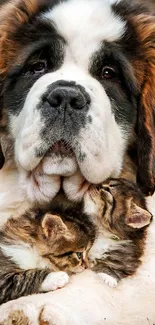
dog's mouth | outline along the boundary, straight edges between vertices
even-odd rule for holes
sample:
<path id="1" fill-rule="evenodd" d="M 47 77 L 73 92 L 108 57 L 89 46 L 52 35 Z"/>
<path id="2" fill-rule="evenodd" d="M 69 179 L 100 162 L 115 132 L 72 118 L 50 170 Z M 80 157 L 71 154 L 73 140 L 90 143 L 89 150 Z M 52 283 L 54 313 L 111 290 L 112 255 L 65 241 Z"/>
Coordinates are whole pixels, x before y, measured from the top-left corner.
<path id="1" fill-rule="evenodd" d="M 54 143 L 46 152 L 37 167 L 28 174 L 28 180 L 30 180 L 30 189 L 28 194 L 31 200 L 35 200 L 45 202 L 50 202 L 59 192 L 64 193 L 67 198 L 71 201 L 80 201 L 88 189 L 89 183 L 82 174 L 77 161 L 76 154 L 72 148 L 70 144 L 66 143 L 63 139 Z"/>
<path id="2" fill-rule="evenodd" d="M 76 157 L 72 148 L 71 145 L 63 140 L 59 140 L 53 144 L 52 145 L 45 154 L 42 160 L 42 168 L 44 173 L 50 175 L 57 175 L 61 176 L 66 177 L 73 175 L 77 171 L 78 167 Z"/>
<path id="3" fill-rule="evenodd" d="M 51 157 L 52 155 L 64 157 L 73 157 L 74 155 L 73 150 L 70 144 L 64 141 L 65 140 L 61 140 L 56 142 L 49 148 L 50 149 L 46 152 L 45 157 Z"/>

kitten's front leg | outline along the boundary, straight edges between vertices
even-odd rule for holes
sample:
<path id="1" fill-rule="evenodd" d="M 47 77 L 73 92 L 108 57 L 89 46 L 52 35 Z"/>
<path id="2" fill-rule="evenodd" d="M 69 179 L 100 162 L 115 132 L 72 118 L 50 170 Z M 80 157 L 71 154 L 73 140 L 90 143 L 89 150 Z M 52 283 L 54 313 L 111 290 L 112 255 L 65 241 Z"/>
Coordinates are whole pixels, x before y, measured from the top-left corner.
<path id="1" fill-rule="evenodd" d="M 112 276 L 105 273 L 98 273 L 98 276 L 101 280 L 103 282 L 108 285 L 108 286 L 112 288 L 116 288 L 118 284 L 118 283 L 117 279 Z"/>
<path id="2" fill-rule="evenodd" d="M 0 300 L 0 304 L 4 303 L 8 301 L 32 294 L 36 294 L 40 292 L 44 292 L 51 291 L 55 290 L 64 286 L 68 283 L 69 279 L 67 273 L 63 272 L 51 272 L 51 270 L 47 269 L 31 269 L 33 270 L 19 271 L 12 273 L 11 272 L 4 275 L 0 279 L 0 293 L 1 291 Z"/>
<path id="3" fill-rule="evenodd" d="M 40 290 L 40 292 L 46 292 L 53 291 L 60 288 L 64 287 L 69 281 L 69 277 L 67 273 L 65 272 L 52 272 L 48 274 L 41 285 Z"/>
<path id="4" fill-rule="evenodd" d="M 95 272 L 102 282 L 106 284 L 110 287 L 112 288 L 116 288 L 118 284 L 118 280 L 119 280 L 112 272 L 108 266 L 104 265 L 104 261 L 103 263 L 96 260 L 97 261 L 91 262 L 90 261 L 91 270 Z"/>

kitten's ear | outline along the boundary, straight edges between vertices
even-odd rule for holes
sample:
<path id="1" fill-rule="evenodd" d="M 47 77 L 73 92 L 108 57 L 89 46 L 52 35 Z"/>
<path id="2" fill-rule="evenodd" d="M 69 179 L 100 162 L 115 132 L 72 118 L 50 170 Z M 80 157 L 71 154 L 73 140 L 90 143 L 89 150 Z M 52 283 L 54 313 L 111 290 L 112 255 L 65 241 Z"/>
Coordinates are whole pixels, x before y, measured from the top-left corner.
<path id="1" fill-rule="evenodd" d="M 55 238 L 60 236 L 61 235 L 66 233 L 68 229 L 64 222 L 62 220 L 58 215 L 54 215 L 47 213 L 44 217 L 42 223 L 42 228 L 44 233 L 47 238 Z"/>
<path id="2" fill-rule="evenodd" d="M 131 202 L 131 206 L 129 210 L 128 215 L 126 217 L 126 224 L 131 227 L 137 229 L 143 228 L 144 227 L 150 224 L 152 217 L 151 213 L 150 213 L 146 210 L 140 207 L 133 202 Z"/>

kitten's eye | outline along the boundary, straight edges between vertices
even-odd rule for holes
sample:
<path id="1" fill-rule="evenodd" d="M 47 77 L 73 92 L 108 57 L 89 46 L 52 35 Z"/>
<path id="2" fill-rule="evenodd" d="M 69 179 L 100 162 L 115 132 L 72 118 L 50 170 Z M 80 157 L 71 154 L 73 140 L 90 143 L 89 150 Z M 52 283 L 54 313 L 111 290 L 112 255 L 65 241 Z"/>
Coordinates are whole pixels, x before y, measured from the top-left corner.
<path id="1" fill-rule="evenodd" d="M 78 258 L 78 259 L 82 259 L 83 255 L 83 253 L 81 252 L 77 252 L 76 254 Z"/>
<path id="2" fill-rule="evenodd" d="M 36 62 L 33 64 L 32 65 L 30 69 L 31 72 L 35 74 L 40 73 L 44 73 L 47 67 L 47 62 L 43 60 L 39 60 L 41 61 Z"/>
<path id="3" fill-rule="evenodd" d="M 110 188 L 107 186 L 103 186 L 103 189 L 108 192 L 110 193 Z"/>
<path id="4" fill-rule="evenodd" d="M 121 239 L 117 236 L 115 235 L 112 235 L 111 238 L 112 240 L 119 241 Z"/>
<path id="5" fill-rule="evenodd" d="M 102 70 L 101 78 L 107 80 L 114 79 L 118 77 L 117 72 L 115 69 L 115 68 L 109 66 L 105 66 Z"/>

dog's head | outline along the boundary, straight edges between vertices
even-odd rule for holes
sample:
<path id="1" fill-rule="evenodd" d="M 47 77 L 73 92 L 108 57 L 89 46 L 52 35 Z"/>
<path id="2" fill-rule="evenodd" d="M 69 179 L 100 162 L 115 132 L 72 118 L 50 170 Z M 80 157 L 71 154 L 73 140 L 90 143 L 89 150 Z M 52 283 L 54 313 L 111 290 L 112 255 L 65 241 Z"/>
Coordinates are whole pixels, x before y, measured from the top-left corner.
<path id="1" fill-rule="evenodd" d="M 129 145 L 134 141 L 136 133 L 141 139 L 137 139 L 138 151 L 139 180 L 147 192 L 154 189 L 153 153 L 154 145 L 152 112 L 155 96 L 152 90 L 155 76 L 155 71 L 152 44 L 154 40 L 149 37 L 155 30 L 150 29 L 155 19 L 145 15 L 141 8 L 127 5 L 126 1 L 102 0 L 69 0 L 65 1 L 33 0 L 15 0 L 2 7 L 0 14 L 1 23 L 0 28 L 1 35 L 0 48 L 0 65 L 3 106 L 7 112 L 9 121 L 9 131 L 13 137 L 15 150 L 15 158 L 18 165 L 28 172 L 35 170 L 37 166 L 41 163 L 43 173 L 60 177 L 70 177 L 79 171 L 87 181 L 95 184 L 103 181 L 109 177 L 117 177 L 120 173 L 123 163 L 124 155 Z M 59 180 L 55 192 L 61 188 Z"/>

